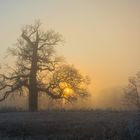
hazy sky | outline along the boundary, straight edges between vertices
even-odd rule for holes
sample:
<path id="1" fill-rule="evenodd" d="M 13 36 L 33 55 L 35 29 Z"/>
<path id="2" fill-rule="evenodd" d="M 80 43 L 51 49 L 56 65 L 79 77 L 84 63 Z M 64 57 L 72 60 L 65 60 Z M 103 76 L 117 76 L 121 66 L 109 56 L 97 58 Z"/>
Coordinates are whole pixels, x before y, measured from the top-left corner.
<path id="1" fill-rule="evenodd" d="M 16 42 L 16 40 L 20 35 L 20 30 L 23 24 L 29 24 L 33 23 L 35 19 L 40 19 L 43 24 L 44 30 L 53 29 L 59 32 L 64 36 L 65 40 L 65 46 L 58 48 L 58 53 L 65 56 L 70 64 L 73 64 L 85 74 L 87 74 L 91 77 L 92 81 L 90 88 L 94 95 L 100 95 L 102 90 L 114 87 L 118 87 L 126 85 L 128 77 L 133 75 L 140 70 L 140 0 L 0 0 L 0 59 L 1 61 L 7 48 Z"/>

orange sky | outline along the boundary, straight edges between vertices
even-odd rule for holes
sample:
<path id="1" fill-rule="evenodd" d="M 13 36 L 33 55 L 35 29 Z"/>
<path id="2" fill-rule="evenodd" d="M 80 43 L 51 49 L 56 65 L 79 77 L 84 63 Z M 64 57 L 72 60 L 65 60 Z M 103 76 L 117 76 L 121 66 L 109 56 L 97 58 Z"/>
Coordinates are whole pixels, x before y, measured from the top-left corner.
<path id="1" fill-rule="evenodd" d="M 28 24 L 33 23 L 34 20 L 39 18 L 43 24 L 43 29 L 46 30 L 51 28 L 59 32 L 64 36 L 65 40 L 65 45 L 57 49 L 59 54 L 65 56 L 69 64 L 73 64 L 84 73 L 89 75 L 91 77 L 92 83 L 90 87 L 90 91 L 96 96 L 103 94 L 101 91 L 110 88 L 123 86 L 127 84 L 128 77 L 133 75 L 140 70 L 140 62 L 139 64 L 140 56 L 139 54 L 140 50 L 140 0 L 73 0 L 67 1 L 69 0 L 29 0 L 31 1 L 23 0 L 5 0 L 0 2 L 0 22 L 1 26 L 0 39 L 0 60 L 2 61 L 4 55 L 7 48 L 16 42 L 16 40 L 20 35 L 20 30 L 23 24 Z"/>

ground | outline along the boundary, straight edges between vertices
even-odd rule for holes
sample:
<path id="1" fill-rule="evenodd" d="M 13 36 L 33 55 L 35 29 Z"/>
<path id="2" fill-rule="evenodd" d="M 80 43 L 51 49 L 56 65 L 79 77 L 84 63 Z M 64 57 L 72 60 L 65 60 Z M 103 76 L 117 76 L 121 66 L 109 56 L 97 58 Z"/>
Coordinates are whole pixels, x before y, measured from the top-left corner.
<path id="1" fill-rule="evenodd" d="M 101 111 L 98 110 L 94 111 L 56 111 L 34 112 L 6 112 L 0 113 L 0 140 L 140 140 L 140 113 L 135 111 Z"/>

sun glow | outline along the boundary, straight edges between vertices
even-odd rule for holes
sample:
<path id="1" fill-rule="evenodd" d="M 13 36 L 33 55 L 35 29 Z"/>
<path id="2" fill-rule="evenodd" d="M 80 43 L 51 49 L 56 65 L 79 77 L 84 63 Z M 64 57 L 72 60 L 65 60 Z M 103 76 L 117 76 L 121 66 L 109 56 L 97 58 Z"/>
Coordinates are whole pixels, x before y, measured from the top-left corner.
<path id="1" fill-rule="evenodd" d="M 70 88 L 65 88 L 64 90 L 64 94 L 68 96 L 72 94 L 73 94 L 73 90 Z"/>
<path id="2" fill-rule="evenodd" d="M 68 88 L 68 84 L 65 82 L 60 82 L 59 85 L 60 88 L 63 89 Z"/>

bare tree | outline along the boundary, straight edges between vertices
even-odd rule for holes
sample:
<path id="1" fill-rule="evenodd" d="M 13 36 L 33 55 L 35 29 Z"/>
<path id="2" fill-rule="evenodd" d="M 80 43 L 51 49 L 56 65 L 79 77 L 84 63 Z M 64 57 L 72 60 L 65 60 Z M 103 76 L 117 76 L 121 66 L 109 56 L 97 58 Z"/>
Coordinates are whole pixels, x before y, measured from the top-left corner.
<path id="1" fill-rule="evenodd" d="M 129 78 L 129 82 L 128 86 L 124 89 L 124 94 L 125 94 L 124 98 L 126 103 L 129 105 L 135 105 L 133 106 L 137 107 L 138 110 L 140 110 L 140 72 L 139 72 L 133 77 Z"/>
<path id="2" fill-rule="evenodd" d="M 59 46 L 62 41 L 62 36 L 58 33 L 52 30 L 45 32 L 40 29 L 41 24 L 38 20 L 34 25 L 27 25 L 22 29 L 22 33 L 20 38 L 17 43 L 15 48 L 10 48 L 9 51 L 12 56 L 16 57 L 15 68 L 13 68 L 12 69 L 13 70 L 6 74 L 0 74 L 0 101 L 4 101 L 7 97 L 13 93 L 18 93 L 22 94 L 26 92 L 29 96 L 29 111 L 37 111 L 38 109 L 38 94 L 41 93 L 45 94 L 44 93 L 54 99 L 59 99 L 64 98 L 70 101 L 70 97 L 66 96 L 64 96 L 64 89 L 60 88 L 60 83 L 64 82 L 65 81 L 69 87 L 70 88 L 76 93 L 83 95 L 87 94 L 87 90 L 80 91 L 76 85 L 77 84 L 83 81 L 84 83 L 84 78 L 79 74 L 77 70 L 71 67 L 62 66 L 61 61 L 62 63 L 62 58 L 56 56 L 55 49 L 56 46 Z M 73 84 L 71 83 L 75 83 L 75 85 Z M 11 68 L 9 68 L 10 71 L 11 69 Z M 66 77 L 63 76 L 66 75 Z"/>
<path id="3" fill-rule="evenodd" d="M 50 83 L 49 83 L 52 88 L 50 88 L 51 92 L 51 93 L 55 93 L 52 95 L 54 95 L 59 98 L 63 98 L 69 102 L 75 101 L 79 98 L 78 97 L 84 98 L 88 96 L 89 96 L 88 85 L 90 84 L 90 80 L 88 76 L 85 76 L 85 77 L 73 66 L 67 65 L 63 65 L 59 67 L 54 71 L 54 72 L 50 80 L 49 79 Z"/>

